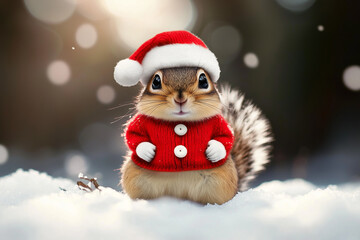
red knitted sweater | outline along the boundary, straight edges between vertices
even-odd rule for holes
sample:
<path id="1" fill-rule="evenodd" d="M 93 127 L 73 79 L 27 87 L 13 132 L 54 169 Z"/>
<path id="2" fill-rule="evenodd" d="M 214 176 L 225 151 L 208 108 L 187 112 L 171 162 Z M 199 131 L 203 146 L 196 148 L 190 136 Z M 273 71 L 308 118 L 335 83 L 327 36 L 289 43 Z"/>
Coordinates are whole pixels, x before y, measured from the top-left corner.
<path id="1" fill-rule="evenodd" d="M 232 147 L 234 137 L 231 128 L 226 121 L 220 114 L 205 120 L 189 122 L 187 121 L 166 121 L 157 119 L 141 114 L 137 114 L 129 121 L 125 133 L 125 140 L 132 153 L 132 160 L 139 166 L 151 170 L 172 172 L 177 171 L 197 170 L 214 168 L 224 164 Z M 213 163 L 206 158 L 205 152 L 208 142 L 213 139 L 222 143 L 226 150 L 226 154 L 225 158 Z M 142 142 L 150 142 L 156 146 L 155 157 L 151 162 L 147 162 L 136 155 L 136 147 Z M 175 155 L 174 150 L 179 145 L 185 146 L 187 153 L 185 157 L 180 158 Z M 186 126 L 185 134 L 178 135 L 179 126 Z M 178 128 L 176 133 L 176 127 Z"/>

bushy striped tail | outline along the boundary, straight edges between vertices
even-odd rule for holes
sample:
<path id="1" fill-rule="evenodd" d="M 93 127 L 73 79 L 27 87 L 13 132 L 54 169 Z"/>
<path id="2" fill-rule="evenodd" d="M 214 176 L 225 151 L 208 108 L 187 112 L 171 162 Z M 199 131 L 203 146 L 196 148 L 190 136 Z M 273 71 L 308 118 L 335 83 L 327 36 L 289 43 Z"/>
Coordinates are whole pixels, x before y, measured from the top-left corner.
<path id="1" fill-rule="evenodd" d="M 238 185 L 239 191 L 245 191 L 248 187 L 248 183 L 255 178 L 258 173 L 265 168 L 264 165 L 269 162 L 269 156 L 271 148 L 270 144 L 273 140 L 268 120 L 263 115 L 261 111 L 249 101 L 245 100 L 243 94 L 236 90 L 232 90 L 229 86 L 221 86 L 221 99 L 223 104 L 222 113 L 225 118 L 233 129 L 235 138 L 234 144 L 231 151 L 231 155 L 236 167 L 238 173 L 239 181 Z"/>

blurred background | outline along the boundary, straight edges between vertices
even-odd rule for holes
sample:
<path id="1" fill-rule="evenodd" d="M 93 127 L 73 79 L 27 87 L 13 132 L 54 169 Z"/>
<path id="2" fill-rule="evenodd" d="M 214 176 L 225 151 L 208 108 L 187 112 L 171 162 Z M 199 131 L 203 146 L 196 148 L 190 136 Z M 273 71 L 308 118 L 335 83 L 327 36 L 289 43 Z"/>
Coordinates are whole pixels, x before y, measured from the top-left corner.
<path id="1" fill-rule="evenodd" d="M 303 178 L 320 185 L 341 183 L 360 180 L 360 38 L 359 1 L 283 0 L 232 0 L 226 1 L 174 0 L 27 0 L 18 1 L 2 0 L 0 4 L 0 69 L 1 73 L 0 90 L 0 176 L 8 174 L 19 168 L 44 171 L 54 176 L 76 179 L 79 172 L 99 179 L 100 184 L 118 189 L 119 169 L 126 151 L 122 137 L 123 125 L 133 113 L 133 101 L 142 86 L 127 88 L 117 85 L 113 79 L 113 69 L 117 61 L 128 57 L 141 43 L 161 31 L 188 29 L 202 38 L 219 59 L 222 72 L 220 81 L 239 89 L 260 108 L 271 122 L 275 138 L 272 160 L 267 169 L 253 182 L 253 186 L 269 180 L 296 178 Z"/>

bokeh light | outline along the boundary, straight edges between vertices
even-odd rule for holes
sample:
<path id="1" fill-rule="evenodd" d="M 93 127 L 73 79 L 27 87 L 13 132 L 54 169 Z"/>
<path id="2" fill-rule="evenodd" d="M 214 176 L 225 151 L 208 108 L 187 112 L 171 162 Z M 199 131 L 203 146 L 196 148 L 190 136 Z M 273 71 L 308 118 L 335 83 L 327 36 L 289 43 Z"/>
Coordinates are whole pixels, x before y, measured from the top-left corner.
<path id="1" fill-rule="evenodd" d="M 85 156 L 81 155 L 83 154 L 76 153 L 72 153 L 68 155 L 65 160 L 65 170 L 68 175 L 73 176 L 77 176 L 79 172 L 85 173 L 88 169 L 88 165 Z"/>
<path id="2" fill-rule="evenodd" d="M 36 18 L 44 22 L 53 24 L 62 22 L 71 17 L 75 10 L 77 1 L 75 0 L 50 0 L 52 1 L 46 0 L 24 0 L 25 5 L 28 11 Z"/>
<path id="3" fill-rule="evenodd" d="M 8 151 L 7 148 L 3 145 L 0 144 L 0 165 L 5 164 L 7 162 L 9 154 L 8 155 Z"/>
<path id="4" fill-rule="evenodd" d="M 108 85 L 103 85 L 105 86 L 102 86 L 98 89 L 96 95 L 97 93 L 97 98 L 99 102 L 104 104 L 108 104 L 114 101 L 115 97 L 115 92 L 114 88 Z"/>
<path id="5" fill-rule="evenodd" d="M 219 58 L 223 60 L 229 61 L 233 59 L 238 54 L 241 47 L 242 39 L 241 41 L 241 36 L 238 30 L 235 28 L 229 25 L 225 25 L 217 28 L 213 31 L 211 35 L 210 42 L 211 49 L 217 56 Z"/>
<path id="6" fill-rule="evenodd" d="M 78 4 L 77 5 L 77 11 L 83 16 L 91 20 L 100 20 L 107 17 L 108 15 L 106 11 L 101 7 L 101 1 L 87 0 L 77 0 Z"/>
<path id="7" fill-rule="evenodd" d="M 146 1 L 132 0 L 134 1 L 120 0 L 104 0 L 103 3 L 104 8 L 110 13 L 118 17 L 122 17 L 125 15 L 136 14 L 136 12 L 137 8 L 143 9 L 142 8 L 142 4 L 146 4 L 146 2 L 152 2 L 152 0 Z"/>
<path id="8" fill-rule="evenodd" d="M 259 60 L 256 54 L 252 53 L 248 53 L 244 55 L 244 62 L 246 66 L 250 68 L 254 68 L 258 67 L 259 63 Z"/>
<path id="9" fill-rule="evenodd" d="M 324 31 L 324 26 L 322 25 L 318 25 L 317 29 L 319 29 L 317 30 L 321 32 Z"/>
<path id="10" fill-rule="evenodd" d="M 301 12 L 306 10 L 312 6 L 315 2 L 315 0 L 275 0 L 277 1 L 279 5 L 288 10 L 296 12 Z"/>
<path id="11" fill-rule="evenodd" d="M 350 66 L 345 69 L 343 75 L 343 81 L 345 86 L 349 89 L 353 91 L 359 91 L 360 89 L 360 66 L 354 65 L 352 66 Z"/>
<path id="12" fill-rule="evenodd" d="M 2 133 L 0 158 L 6 164 L 0 165 L 0 173 L 5 175 L 20 167 L 40 169 L 56 176 L 66 175 L 64 162 L 71 146 L 77 155 L 85 155 L 89 174 L 104 173 L 104 180 L 109 181 L 113 169 L 120 166 L 128 149 L 122 136 L 125 122 L 136 113 L 136 103 L 132 98 L 139 94 L 140 85 L 129 88 L 117 87 L 113 81 L 113 68 L 117 61 L 127 57 L 145 41 L 160 31 L 187 29 L 199 36 L 219 60 L 222 71 L 222 84 L 229 82 L 232 88 L 239 89 L 265 112 L 276 134 L 273 163 L 264 174 L 262 179 L 295 177 L 339 181 L 351 179 L 360 179 L 359 173 L 353 170 L 360 168 L 358 158 L 360 149 L 356 145 L 359 141 L 360 109 L 357 104 L 360 100 L 359 73 L 360 63 L 356 56 L 359 51 L 359 33 L 353 25 L 359 10 L 342 0 L 334 4 L 326 1 L 304 0 L 274 0 L 261 4 L 255 1 L 140 0 L 22 0 L 17 1 L 2 1 L 4 25 L 1 36 L 4 57 L 2 80 L 2 119 L 0 127 Z M 318 91 L 314 88 L 298 87 L 311 85 L 314 78 L 331 86 Z M 304 147 L 310 150 L 304 158 L 297 156 L 299 149 Z M 293 118 L 284 123 L 284 116 L 294 116 L 294 105 L 300 118 Z M 319 170 L 330 161 L 332 165 L 318 177 Z M 88 31 L 80 30 L 88 24 Z M 306 164 L 298 160 L 306 158 Z M 306 167 L 306 175 L 301 173 Z M 325 155 L 313 157 L 318 153 Z M 313 63 L 322 63 L 315 67 Z"/>
<path id="13" fill-rule="evenodd" d="M 76 41 L 80 47 L 85 48 L 90 48 L 94 46 L 97 40 L 98 36 L 97 37 L 97 32 L 94 26 L 90 24 L 84 24 L 80 26 L 79 26 L 77 30 L 76 31 Z"/>
<path id="14" fill-rule="evenodd" d="M 191 30 L 197 18 L 197 11 L 192 1 L 188 0 L 179 1 L 177 0 L 153 0 L 149 1 L 137 0 L 133 0 L 129 1 L 125 0 L 103 0 L 103 7 L 110 13 L 117 17 L 115 25 L 121 41 L 134 50 L 138 48 L 143 42 L 160 32 L 174 30 L 184 29 Z"/>
<path id="15" fill-rule="evenodd" d="M 56 85 L 63 85 L 67 83 L 70 79 L 71 75 L 71 71 L 69 65 L 64 61 L 60 60 L 56 60 L 52 62 L 51 62 L 48 67 L 47 70 L 47 76 L 51 83 L 55 84 Z"/>

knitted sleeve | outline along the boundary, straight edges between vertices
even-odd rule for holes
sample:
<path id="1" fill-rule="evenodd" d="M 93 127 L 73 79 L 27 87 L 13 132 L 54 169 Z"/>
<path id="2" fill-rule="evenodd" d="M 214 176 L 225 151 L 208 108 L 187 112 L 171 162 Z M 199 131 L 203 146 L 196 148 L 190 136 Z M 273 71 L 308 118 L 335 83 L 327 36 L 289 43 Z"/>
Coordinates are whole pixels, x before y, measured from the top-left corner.
<path id="1" fill-rule="evenodd" d="M 233 132 L 231 128 L 224 118 L 220 115 L 218 115 L 217 121 L 214 127 L 213 132 L 212 139 L 216 140 L 222 143 L 224 146 L 226 150 L 226 155 L 227 157 L 232 147 L 234 141 L 234 137 Z"/>
<path id="2" fill-rule="evenodd" d="M 131 151 L 136 152 L 136 147 L 142 142 L 148 142 L 151 140 L 150 139 L 147 132 L 145 127 L 146 125 L 146 118 L 141 115 L 138 115 L 131 119 L 125 131 L 125 141 Z"/>

